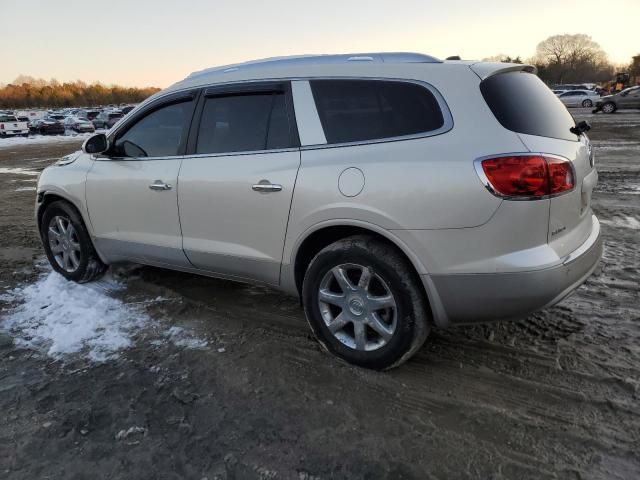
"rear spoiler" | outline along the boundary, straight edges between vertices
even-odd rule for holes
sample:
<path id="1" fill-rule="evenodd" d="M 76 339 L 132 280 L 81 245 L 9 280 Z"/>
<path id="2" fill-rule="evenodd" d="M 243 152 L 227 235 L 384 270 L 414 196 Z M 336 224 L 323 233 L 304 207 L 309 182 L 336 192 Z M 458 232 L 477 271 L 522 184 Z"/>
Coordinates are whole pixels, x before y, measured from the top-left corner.
<path id="1" fill-rule="evenodd" d="M 499 73 L 516 72 L 521 71 L 536 74 L 538 69 L 532 65 L 519 64 L 495 62 L 478 62 L 469 65 L 469 68 L 482 80 Z"/>

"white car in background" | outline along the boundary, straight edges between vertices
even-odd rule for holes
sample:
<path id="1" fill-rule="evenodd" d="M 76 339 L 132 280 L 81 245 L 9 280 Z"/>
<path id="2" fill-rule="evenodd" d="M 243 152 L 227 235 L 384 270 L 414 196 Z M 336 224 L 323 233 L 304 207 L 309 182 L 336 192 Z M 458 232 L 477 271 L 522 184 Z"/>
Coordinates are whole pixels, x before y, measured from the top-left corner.
<path id="1" fill-rule="evenodd" d="M 558 97 L 562 103 L 569 107 L 582 107 L 589 108 L 596 104 L 600 97 L 595 91 L 584 89 L 586 90 L 570 90 L 559 94 Z"/>
<path id="2" fill-rule="evenodd" d="M 65 127 L 79 133 L 86 132 L 94 132 L 95 128 L 92 122 L 87 119 L 76 116 L 69 116 L 65 118 L 64 123 Z"/>

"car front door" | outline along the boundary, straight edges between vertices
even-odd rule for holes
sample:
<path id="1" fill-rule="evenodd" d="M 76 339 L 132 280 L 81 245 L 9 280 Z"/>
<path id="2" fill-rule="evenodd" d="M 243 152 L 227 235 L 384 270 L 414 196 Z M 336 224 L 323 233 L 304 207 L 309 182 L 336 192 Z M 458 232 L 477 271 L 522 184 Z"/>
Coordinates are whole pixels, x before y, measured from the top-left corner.
<path id="1" fill-rule="evenodd" d="M 114 131 L 109 138 L 110 148 L 105 154 L 96 157 L 87 177 L 86 197 L 90 220 L 98 249 L 112 261 L 127 260 L 169 266 L 190 266 L 183 251 L 177 200 L 178 174 L 196 101 L 195 94 L 190 92 L 165 98 L 149 106 Z"/>
<path id="2" fill-rule="evenodd" d="M 627 96 L 628 102 L 628 108 L 640 108 L 640 88 L 636 88 L 632 90 L 631 89 Z"/>
<path id="3" fill-rule="evenodd" d="M 205 91 L 200 100 L 189 141 L 189 150 L 180 169 L 178 198 L 185 253 L 195 267 L 226 277 L 256 280 L 271 284 L 278 284 L 284 241 L 293 191 L 300 162 L 299 142 L 291 100 L 290 83 L 255 83 L 246 85 L 211 88 Z"/>
<path id="4" fill-rule="evenodd" d="M 568 107 L 574 105 L 575 99 L 575 92 L 571 91 L 561 94 L 560 97 L 559 97 L 563 104 L 564 104 Z"/>

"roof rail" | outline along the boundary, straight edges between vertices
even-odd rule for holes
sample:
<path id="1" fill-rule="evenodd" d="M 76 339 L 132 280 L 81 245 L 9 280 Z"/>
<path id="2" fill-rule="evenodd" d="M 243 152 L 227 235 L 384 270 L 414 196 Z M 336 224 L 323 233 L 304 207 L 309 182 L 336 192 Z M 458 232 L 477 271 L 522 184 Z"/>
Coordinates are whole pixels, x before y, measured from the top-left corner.
<path id="1" fill-rule="evenodd" d="M 256 60 L 235 64 L 210 68 L 191 73 L 187 78 L 192 79 L 211 74 L 221 74 L 256 68 L 322 65 L 356 62 L 391 63 L 442 63 L 442 61 L 432 56 L 418 53 L 402 52 L 392 52 L 386 53 L 383 52 L 379 53 L 340 54 L 320 55 L 308 55 L 277 57 Z"/>

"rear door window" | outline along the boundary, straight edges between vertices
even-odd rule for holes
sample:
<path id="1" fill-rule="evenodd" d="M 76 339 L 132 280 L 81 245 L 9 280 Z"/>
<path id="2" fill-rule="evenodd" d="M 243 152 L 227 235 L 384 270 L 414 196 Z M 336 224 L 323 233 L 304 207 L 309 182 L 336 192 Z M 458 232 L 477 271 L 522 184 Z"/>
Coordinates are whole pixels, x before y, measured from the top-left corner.
<path id="1" fill-rule="evenodd" d="M 204 105 L 197 138 L 196 154 L 209 154 L 268 150 L 294 147 L 286 108 L 284 92 L 255 92 L 253 93 L 221 95 L 207 98 Z"/>
<path id="2" fill-rule="evenodd" d="M 526 72 L 510 72 L 493 75 L 480 82 L 480 89 L 484 99 L 498 121 L 507 129 L 519 133 L 560 139 L 577 141 L 578 137 L 569 130 L 575 126 L 575 121 L 566 108 L 553 92 L 534 74 Z"/>
<path id="3" fill-rule="evenodd" d="M 437 100 L 431 91 L 424 87 L 415 83 L 380 80 L 312 80 L 310 83 L 320 119 L 327 142 L 331 144 L 363 141 L 390 138 L 431 132 L 441 129 L 445 123 L 444 117 Z"/>

